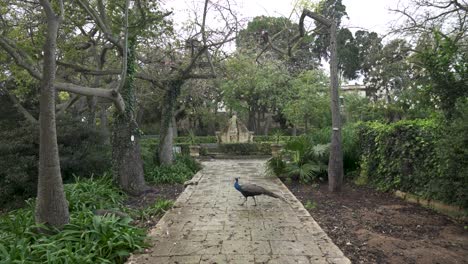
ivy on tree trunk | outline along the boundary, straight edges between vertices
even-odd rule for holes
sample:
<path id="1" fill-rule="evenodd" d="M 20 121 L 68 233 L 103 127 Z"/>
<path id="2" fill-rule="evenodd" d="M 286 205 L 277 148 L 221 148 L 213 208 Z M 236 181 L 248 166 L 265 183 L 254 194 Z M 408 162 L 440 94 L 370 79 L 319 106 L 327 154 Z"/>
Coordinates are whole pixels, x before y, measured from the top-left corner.
<path id="1" fill-rule="evenodd" d="M 114 118 L 112 140 L 112 160 L 114 177 L 121 188 L 127 193 L 133 195 L 138 195 L 145 191 L 147 187 L 144 179 L 143 162 L 141 156 L 139 141 L 140 135 L 138 125 L 135 119 L 135 99 L 134 86 L 135 64 L 135 48 L 136 44 L 135 39 L 129 39 L 126 78 L 121 91 L 122 97 L 125 103 L 125 112 L 116 114 Z"/>

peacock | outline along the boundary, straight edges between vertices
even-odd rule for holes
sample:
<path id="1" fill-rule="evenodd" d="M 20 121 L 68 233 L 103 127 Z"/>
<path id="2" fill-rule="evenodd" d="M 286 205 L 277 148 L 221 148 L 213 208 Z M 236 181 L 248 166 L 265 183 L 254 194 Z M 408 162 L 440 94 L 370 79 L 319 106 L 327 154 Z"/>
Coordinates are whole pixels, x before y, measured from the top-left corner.
<path id="1" fill-rule="evenodd" d="M 247 201 L 247 197 L 252 197 L 255 203 L 255 207 L 257 205 L 256 201 L 255 196 L 260 195 L 266 195 L 274 198 L 278 198 L 284 201 L 285 201 L 285 198 L 268 190 L 263 187 L 253 184 L 239 184 L 239 177 L 238 179 L 236 176 L 234 185 L 235 189 L 239 191 L 245 198 L 244 202 L 239 205 L 244 205 Z"/>

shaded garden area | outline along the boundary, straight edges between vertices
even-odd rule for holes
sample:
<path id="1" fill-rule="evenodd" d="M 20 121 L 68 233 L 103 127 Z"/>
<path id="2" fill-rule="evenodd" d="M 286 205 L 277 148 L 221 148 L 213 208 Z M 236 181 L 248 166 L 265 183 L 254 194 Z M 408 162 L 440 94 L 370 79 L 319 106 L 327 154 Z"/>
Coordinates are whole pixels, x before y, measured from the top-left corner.
<path id="1" fill-rule="evenodd" d="M 9 0 L 0 2 L 0 261 L 30 263 L 123 263 L 132 252 L 147 248 L 146 233 L 174 203 L 184 186 L 201 168 L 194 156 L 209 159 L 244 156 L 269 157 L 266 173 L 278 177 L 289 186 L 340 248 L 356 263 L 460 263 L 467 259 L 468 161 L 468 56 L 467 28 L 468 6 L 465 0 L 412 1 L 391 7 L 398 23 L 392 23 L 385 34 L 348 26 L 347 2 L 341 0 L 295 1 L 288 16 L 267 16 L 262 13 L 252 17 L 245 17 L 231 0 L 194 1 L 183 10 L 171 9 L 173 1 L 125 0 L 112 1 L 94 0 L 38 0 L 30 1 Z M 450 218 L 393 197 L 394 192 L 404 192 L 413 200 L 449 208 L 457 213 Z M 225 125 L 241 120 L 246 137 L 240 137 L 238 124 L 233 130 Z M 222 142 L 219 131 L 225 131 L 230 143 Z"/>

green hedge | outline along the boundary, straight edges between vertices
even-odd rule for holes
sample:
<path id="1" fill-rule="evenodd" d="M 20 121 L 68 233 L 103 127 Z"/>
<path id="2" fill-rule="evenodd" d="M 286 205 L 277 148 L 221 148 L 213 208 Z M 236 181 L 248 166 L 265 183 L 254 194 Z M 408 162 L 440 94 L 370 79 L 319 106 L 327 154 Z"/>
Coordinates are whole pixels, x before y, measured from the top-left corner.
<path id="1" fill-rule="evenodd" d="M 270 142 L 268 143 L 276 142 L 277 138 L 275 136 L 271 136 L 259 135 L 258 136 L 254 135 L 253 140 L 255 142 Z M 279 139 L 280 142 L 286 142 L 290 140 L 290 139 L 295 137 L 291 136 L 280 136 Z"/>
<path id="2" fill-rule="evenodd" d="M 195 143 L 199 144 L 208 143 L 217 143 L 217 141 L 216 136 L 197 136 L 195 139 Z M 174 138 L 174 143 L 187 143 L 187 144 L 191 142 L 190 137 L 184 136 L 180 137 L 178 137 Z"/>
<path id="3" fill-rule="evenodd" d="M 269 143 L 230 143 L 226 144 L 220 144 L 219 147 L 220 151 L 223 153 L 238 155 L 260 154 L 261 155 L 270 155 L 271 153 L 271 144 Z"/>
<path id="4" fill-rule="evenodd" d="M 438 142 L 445 137 L 443 130 L 434 120 L 405 120 L 391 124 L 385 124 L 374 122 L 360 124 L 358 130 L 361 153 L 361 168 L 360 181 L 370 183 L 385 191 L 390 190 L 399 190 L 412 193 L 425 198 L 438 200 L 468 208 L 468 182 L 466 176 L 454 175 L 447 170 L 446 161 L 440 153 L 441 146 Z M 461 170 L 459 174 L 464 175 Z"/>

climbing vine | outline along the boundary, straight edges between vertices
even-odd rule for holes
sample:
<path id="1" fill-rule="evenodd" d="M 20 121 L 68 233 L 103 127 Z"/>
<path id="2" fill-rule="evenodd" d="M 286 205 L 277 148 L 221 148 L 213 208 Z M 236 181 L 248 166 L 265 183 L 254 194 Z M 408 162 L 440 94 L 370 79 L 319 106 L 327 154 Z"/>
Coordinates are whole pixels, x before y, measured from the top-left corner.
<path id="1" fill-rule="evenodd" d="M 435 120 L 404 120 L 399 122 L 390 124 L 384 124 L 376 122 L 362 123 L 359 127 L 359 135 L 361 150 L 361 167 L 360 182 L 367 181 L 382 190 L 400 190 L 416 194 L 424 198 L 435 199 L 462 206 L 468 208 L 468 197 L 464 190 L 468 189 L 468 181 L 458 175 L 454 175 L 444 168 L 445 159 L 440 154 L 440 142 L 444 137 L 443 130 Z"/>

